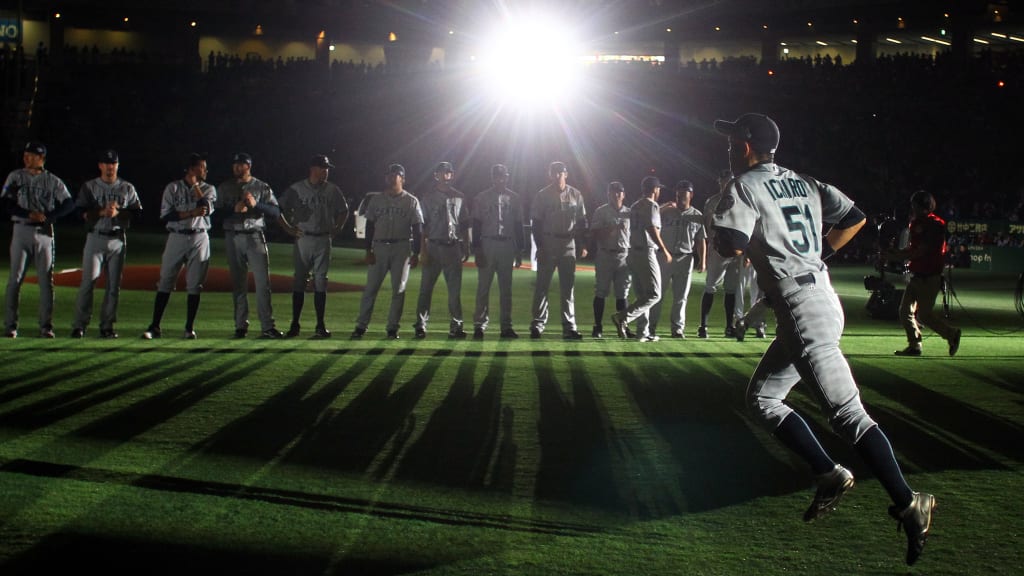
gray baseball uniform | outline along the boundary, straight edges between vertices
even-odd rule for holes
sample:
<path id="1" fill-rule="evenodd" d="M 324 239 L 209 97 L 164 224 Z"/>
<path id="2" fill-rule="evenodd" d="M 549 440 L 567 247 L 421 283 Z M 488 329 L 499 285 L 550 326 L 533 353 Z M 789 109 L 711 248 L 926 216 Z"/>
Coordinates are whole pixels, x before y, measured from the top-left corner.
<path id="1" fill-rule="evenodd" d="M 177 277 L 183 265 L 186 267 L 186 290 L 188 294 L 199 294 L 206 277 L 211 253 L 208 232 L 211 226 L 210 213 L 206 215 L 167 221 L 166 228 L 169 232 L 162 258 L 160 275 L 157 291 L 168 293 L 174 289 Z M 164 220 L 175 213 L 194 210 L 204 201 L 213 213 L 217 196 L 215 187 L 205 182 L 198 183 L 200 193 L 198 197 L 193 187 L 183 180 L 177 180 L 167 185 L 163 193 L 160 214 Z"/>
<path id="2" fill-rule="evenodd" d="M 53 270 L 55 248 L 52 221 L 74 209 L 70 193 L 62 180 L 47 170 L 35 175 L 27 169 L 18 169 L 9 173 L 0 196 L 9 210 L 13 224 L 12 239 L 10 247 L 10 272 L 5 301 L 5 333 L 11 337 L 18 333 L 20 290 L 30 262 L 35 264 L 40 292 L 39 313 L 39 325 L 42 332 L 52 332 L 53 324 L 52 320 L 54 303 Z M 35 222 L 28 217 L 30 212 L 41 212 L 47 216 L 46 222 Z"/>
<path id="3" fill-rule="evenodd" d="M 737 257 L 724 257 L 714 250 L 708 250 L 706 270 L 706 280 L 704 294 L 715 294 L 719 287 L 724 287 L 725 294 L 735 294 L 740 282 L 739 276 L 742 266 Z M 703 212 L 708 244 L 712 245 L 714 240 L 713 215 L 723 195 L 719 193 L 712 196 L 706 201 Z"/>
<path id="4" fill-rule="evenodd" d="M 400 194 L 374 193 L 367 195 L 360 207 L 361 213 L 373 226 L 372 249 L 376 261 L 368 268 L 367 281 L 360 303 L 360 309 L 356 324 L 357 329 L 365 331 L 371 319 L 377 295 L 387 274 L 391 273 L 392 295 L 386 330 L 397 333 L 404 307 L 405 293 L 410 267 L 410 257 L 413 252 L 410 241 L 414 227 L 424 224 L 419 199 L 403 189 Z M 415 251 L 418 255 L 418 246 Z"/>
<path id="5" fill-rule="evenodd" d="M 291 185 L 281 197 L 280 208 L 288 222 L 303 233 L 294 242 L 294 275 L 293 292 L 304 292 L 311 274 L 314 282 L 314 291 L 325 293 L 327 289 L 328 275 L 331 256 L 332 237 L 338 219 L 343 214 L 348 214 L 349 208 L 346 200 L 340 189 L 334 183 L 327 181 L 320 185 L 314 185 L 306 178 Z"/>
<path id="6" fill-rule="evenodd" d="M 649 228 L 661 228 L 659 205 L 652 198 L 643 197 L 630 206 L 631 217 L 630 251 L 628 261 L 632 276 L 636 300 L 620 314 L 625 325 L 636 320 L 637 324 L 637 338 L 641 340 L 654 335 L 650 330 L 649 311 L 661 298 L 661 277 L 657 252 L 659 247 L 650 237 Z"/>
<path id="7" fill-rule="evenodd" d="M 275 221 L 280 212 L 278 201 L 269 184 L 254 177 L 247 182 L 231 179 L 221 184 L 218 189 L 218 213 L 223 216 L 223 225 L 225 232 L 225 245 L 232 283 L 235 324 L 236 331 L 246 331 L 249 324 L 248 287 L 248 271 L 253 272 L 257 311 L 263 333 L 275 328 L 271 298 L 269 271 L 269 254 L 265 237 L 266 215 Z M 257 205 L 244 212 L 236 212 L 235 208 L 247 195 L 251 194 Z"/>
<path id="8" fill-rule="evenodd" d="M 84 215 L 90 226 L 83 251 L 82 278 L 77 297 L 75 318 L 72 324 L 73 329 L 85 331 L 92 317 L 94 285 L 101 274 L 105 275 L 106 287 L 100 313 L 100 334 L 112 334 L 116 320 L 120 289 L 126 253 L 126 234 L 133 216 L 137 216 L 142 210 L 141 202 L 134 185 L 119 178 L 110 184 L 98 177 L 85 183 L 80 190 L 75 204 Z M 99 216 L 95 213 L 114 202 L 119 210 L 117 218 Z"/>
<path id="9" fill-rule="evenodd" d="M 595 257 L 595 298 L 607 298 L 609 294 L 613 294 L 615 299 L 621 300 L 627 298 L 631 280 L 630 271 L 627 260 L 630 244 L 630 207 L 623 206 L 620 210 L 611 204 L 604 204 L 596 209 L 591 219 L 590 228 L 594 236 L 599 239 L 596 243 L 597 253 Z M 609 229 L 607 235 L 601 232 Z"/>
<path id="10" fill-rule="evenodd" d="M 473 240 L 484 256 L 484 265 L 477 261 L 478 281 L 474 319 L 474 327 L 485 331 L 489 322 L 489 298 L 492 282 L 497 274 L 499 292 L 500 326 L 503 331 L 512 330 L 512 288 L 513 268 L 522 246 L 523 220 L 522 204 L 518 194 L 506 188 L 491 187 L 478 195 L 472 204 Z"/>
<path id="11" fill-rule="evenodd" d="M 694 251 L 705 242 L 705 229 L 703 213 L 692 206 L 681 211 L 675 203 L 671 203 L 660 209 L 662 240 L 672 256 L 672 261 L 668 264 L 662 256 L 659 260 L 663 298 L 651 307 L 650 316 L 651 332 L 655 333 L 661 312 L 662 304 L 669 296 L 668 287 L 671 286 L 670 328 L 673 334 L 683 334 L 685 326 L 685 309 L 692 282 L 692 273 L 694 262 Z"/>
<path id="12" fill-rule="evenodd" d="M 792 388 L 802 379 L 816 396 L 836 432 L 853 444 L 875 423 L 864 410 L 851 370 L 838 345 L 844 325 L 844 314 L 821 257 L 823 223 L 837 223 L 853 208 L 853 202 L 836 188 L 772 163 L 761 163 L 739 176 L 731 183 L 713 218 L 716 227 L 735 230 L 750 238 L 746 253 L 757 273 L 758 283 L 767 295 L 778 320 L 777 336 L 764 355 L 751 380 L 747 393 L 747 401 L 772 431 L 793 411 L 784 401 Z"/>
<path id="13" fill-rule="evenodd" d="M 461 296 L 462 270 L 467 248 L 464 244 L 470 221 L 470 214 L 463 194 L 452 187 L 447 193 L 435 187 L 424 193 L 420 203 L 424 222 L 423 232 L 426 243 L 426 257 L 422 267 L 422 275 L 417 307 L 417 320 L 414 326 L 418 331 L 425 331 L 429 320 L 432 294 L 439 276 L 443 273 L 448 294 L 448 307 L 450 318 L 449 330 L 454 333 L 462 330 L 463 322 Z"/>
<path id="14" fill-rule="evenodd" d="M 563 334 L 578 332 L 575 317 L 574 293 L 576 257 L 575 234 L 586 230 L 586 212 L 582 192 L 568 184 L 563 191 L 553 184 L 538 191 L 531 205 L 530 212 L 535 240 L 537 244 L 537 272 L 533 301 L 531 330 L 543 333 L 549 316 L 548 292 L 556 268 L 559 278 L 561 310 Z"/>

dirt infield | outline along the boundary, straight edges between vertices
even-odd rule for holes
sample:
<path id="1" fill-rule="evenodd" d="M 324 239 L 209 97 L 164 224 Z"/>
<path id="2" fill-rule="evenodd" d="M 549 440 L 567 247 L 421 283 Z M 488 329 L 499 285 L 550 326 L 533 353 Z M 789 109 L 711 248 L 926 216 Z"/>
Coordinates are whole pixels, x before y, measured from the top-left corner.
<path id="1" fill-rule="evenodd" d="M 139 266 L 125 266 L 122 278 L 122 290 L 155 290 L 159 277 L 160 267 L 156 265 L 141 265 Z M 203 291 L 222 292 L 230 292 L 232 287 L 229 269 L 210 267 L 204 286 Z M 56 286 L 75 287 L 81 285 L 82 269 L 70 269 L 54 272 L 54 282 Z M 293 277 L 287 275 L 271 274 L 271 291 L 281 293 L 292 291 Z M 328 292 L 361 292 L 364 286 L 335 282 L 328 282 Z M 181 270 L 176 283 L 176 290 L 185 290 L 185 271 Z M 253 276 L 249 274 L 249 291 L 254 290 Z M 105 287 L 105 279 L 101 276 L 97 283 L 97 287 Z M 24 280 L 30 283 L 36 283 L 37 279 L 34 275 Z"/>

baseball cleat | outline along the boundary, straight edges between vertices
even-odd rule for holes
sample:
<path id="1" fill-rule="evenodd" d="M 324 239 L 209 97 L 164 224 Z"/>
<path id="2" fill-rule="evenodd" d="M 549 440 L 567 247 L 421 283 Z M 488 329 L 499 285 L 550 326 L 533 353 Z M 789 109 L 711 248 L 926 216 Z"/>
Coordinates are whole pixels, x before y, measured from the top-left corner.
<path id="1" fill-rule="evenodd" d="M 651 342 L 657 342 L 661 339 L 656 335 L 650 334 L 652 335 L 643 336 L 638 338 L 637 341 L 642 343 Z"/>
<path id="2" fill-rule="evenodd" d="M 426 338 L 426 332 L 424 328 L 420 327 L 415 327 L 415 332 L 414 337 L 417 339 L 422 339 Z"/>
<path id="3" fill-rule="evenodd" d="M 361 339 L 366 332 L 366 328 L 359 327 L 355 327 L 350 336 L 351 339 Z"/>
<path id="4" fill-rule="evenodd" d="M 624 318 L 619 314 L 621 313 L 615 312 L 611 317 L 612 322 L 615 326 L 617 334 L 621 338 L 627 338 L 626 327 L 624 322 Z"/>
<path id="5" fill-rule="evenodd" d="M 542 331 L 539 329 L 535 327 L 531 327 L 530 330 L 530 338 L 533 339 L 540 339 L 542 336 Z"/>
<path id="6" fill-rule="evenodd" d="M 601 326 L 596 325 L 592 328 L 591 337 L 595 339 L 603 339 L 603 331 Z"/>
<path id="7" fill-rule="evenodd" d="M 234 332 L 233 338 L 236 339 L 242 339 L 246 338 L 247 334 L 247 329 L 236 329 Z"/>
<path id="8" fill-rule="evenodd" d="M 74 339 L 79 339 L 83 338 L 85 334 L 83 329 L 79 328 L 74 328 L 69 336 Z"/>
<path id="9" fill-rule="evenodd" d="M 281 339 L 285 337 L 285 335 L 275 327 L 263 331 L 260 335 L 260 339 Z"/>
<path id="10" fill-rule="evenodd" d="M 17 330 L 13 329 L 10 329 L 5 331 L 5 338 L 10 338 L 12 339 L 17 338 L 18 334 Z"/>
<path id="11" fill-rule="evenodd" d="M 816 477 L 817 488 L 813 501 L 802 517 L 806 523 L 820 518 L 835 509 L 842 496 L 854 486 L 855 482 L 852 473 L 837 463 L 833 470 Z"/>
<path id="12" fill-rule="evenodd" d="M 503 329 L 500 334 L 500 338 L 507 339 L 517 339 L 518 335 L 513 329 L 509 328 L 507 329 Z"/>
<path id="13" fill-rule="evenodd" d="M 961 329 L 957 329 L 955 333 L 949 340 L 949 356 L 955 356 L 960 346 L 962 331 Z"/>
<path id="14" fill-rule="evenodd" d="M 142 333 L 141 338 L 147 340 L 157 339 L 161 337 L 162 333 L 160 327 L 149 326 L 147 330 Z"/>
<path id="15" fill-rule="evenodd" d="M 707 327 L 705 326 L 700 326 L 699 325 L 697 334 L 699 338 L 703 339 L 707 339 L 708 337 Z"/>
<path id="16" fill-rule="evenodd" d="M 101 329 L 100 333 L 100 337 L 104 339 L 117 339 L 119 335 L 116 331 L 112 329 Z"/>
<path id="17" fill-rule="evenodd" d="M 473 338 L 475 340 L 483 340 L 485 334 L 483 329 L 478 327 L 474 329 Z"/>
<path id="18" fill-rule="evenodd" d="M 397 330 L 389 330 L 386 334 L 387 339 L 392 340 L 396 340 L 401 339 Z"/>
<path id="19" fill-rule="evenodd" d="M 451 330 L 448 334 L 448 339 L 466 339 L 467 335 L 463 328 L 459 327 Z"/>
<path id="20" fill-rule="evenodd" d="M 53 330 L 48 328 L 45 328 L 40 330 L 40 337 L 46 339 L 51 339 L 55 338 L 55 334 Z"/>
<path id="21" fill-rule="evenodd" d="M 762 339 L 766 338 L 766 326 L 763 321 L 756 329 L 755 335 L 757 339 Z"/>
<path id="22" fill-rule="evenodd" d="M 736 337 L 736 333 L 734 327 L 732 326 L 727 326 L 724 331 L 724 336 L 727 338 L 732 338 Z"/>
<path id="23" fill-rule="evenodd" d="M 913 347 L 914 346 L 909 346 L 904 349 L 896 351 L 893 353 L 897 356 L 916 357 L 922 356 L 922 352 L 921 348 Z"/>
<path id="24" fill-rule="evenodd" d="M 583 339 L 583 335 L 576 330 L 573 330 L 564 332 L 562 336 L 564 340 L 568 340 L 577 341 Z"/>
<path id="25" fill-rule="evenodd" d="M 679 330 L 680 331 L 673 331 L 671 334 L 671 338 L 678 339 L 685 339 L 685 335 L 683 331 Z"/>
<path id="26" fill-rule="evenodd" d="M 289 329 L 285 335 L 287 338 L 291 338 L 296 337 L 300 334 L 300 323 L 292 323 Z"/>
<path id="27" fill-rule="evenodd" d="M 313 339 L 325 339 L 331 337 L 331 332 L 324 326 L 318 326 L 315 330 L 313 337 Z"/>
<path id="28" fill-rule="evenodd" d="M 193 330 L 185 330 L 183 337 L 184 339 L 189 340 L 197 340 L 197 335 L 195 331 Z"/>
<path id="29" fill-rule="evenodd" d="M 748 329 L 748 325 L 744 319 L 741 319 L 736 321 L 734 328 L 734 335 L 737 341 L 743 342 L 745 338 L 745 334 Z"/>
<path id="30" fill-rule="evenodd" d="M 908 544 L 906 556 L 906 564 L 913 565 L 917 560 L 922 552 L 926 542 L 931 523 L 932 513 L 936 506 L 936 499 L 932 494 L 914 492 L 912 500 L 909 506 L 902 510 L 897 510 L 895 506 L 889 506 L 889 515 L 899 522 L 897 526 L 897 533 L 901 529 L 905 532 Z"/>

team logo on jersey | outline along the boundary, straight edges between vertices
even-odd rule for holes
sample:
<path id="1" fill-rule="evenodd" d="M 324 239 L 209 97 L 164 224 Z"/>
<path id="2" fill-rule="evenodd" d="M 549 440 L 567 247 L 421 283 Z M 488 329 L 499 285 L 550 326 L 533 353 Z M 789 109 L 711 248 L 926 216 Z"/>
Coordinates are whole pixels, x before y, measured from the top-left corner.
<path id="1" fill-rule="evenodd" d="M 720 200 L 715 209 L 714 214 L 718 216 L 723 214 L 732 208 L 735 204 L 735 198 L 731 195 L 724 195 Z"/>

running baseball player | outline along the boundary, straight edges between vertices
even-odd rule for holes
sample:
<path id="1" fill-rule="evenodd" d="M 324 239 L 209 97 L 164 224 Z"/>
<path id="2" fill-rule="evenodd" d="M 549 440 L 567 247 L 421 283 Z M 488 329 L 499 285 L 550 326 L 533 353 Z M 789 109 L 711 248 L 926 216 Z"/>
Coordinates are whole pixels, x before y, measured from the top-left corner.
<path id="1" fill-rule="evenodd" d="M 612 181 L 607 188 L 608 203 L 602 205 L 595 210 L 590 223 L 591 235 L 596 245 L 597 253 L 595 259 L 595 291 L 593 303 L 594 323 L 591 336 L 597 339 L 603 338 L 603 320 L 606 299 L 610 292 L 614 294 L 616 311 L 620 312 L 628 307 L 628 295 L 631 279 L 630 271 L 627 261 L 630 243 L 630 208 L 625 206 L 625 187 L 620 181 Z"/>
<path id="2" fill-rule="evenodd" d="M 420 251 L 422 263 L 422 275 L 417 306 L 417 319 L 414 325 L 415 337 L 421 339 L 426 337 L 433 291 L 439 277 L 443 273 L 448 294 L 448 309 L 450 317 L 448 337 L 454 339 L 464 339 L 467 335 L 463 327 L 461 291 L 463 263 L 469 258 L 468 229 L 470 225 L 470 215 L 464 195 L 452 186 L 454 171 L 450 162 L 441 162 L 433 172 L 434 185 L 419 198 L 424 221 L 423 232 L 423 244 Z"/>
<path id="3" fill-rule="evenodd" d="M 404 189 L 406 174 L 404 167 L 399 164 L 390 164 L 385 176 L 386 191 L 379 193 L 370 193 L 359 206 L 360 213 L 367 221 L 366 237 L 367 241 L 366 260 L 368 265 L 367 282 L 363 292 L 355 328 L 351 335 L 353 339 L 361 338 L 365 333 L 371 319 L 377 295 L 387 274 L 391 273 L 392 295 L 386 327 L 387 339 L 399 339 L 399 328 L 404 306 L 406 287 L 410 269 L 418 266 L 422 235 L 423 217 L 419 200 Z"/>
<path id="4" fill-rule="evenodd" d="M 232 283 L 235 329 L 234 338 L 246 338 L 249 324 L 248 285 L 248 272 L 252 270 L 254 282 L 258 317 L 260 321 L 260 339 L 280 339 L 285 335 L 276 328 L 272 311 L 268 248 L 264 233 L 267 219 L 277 222 L 281 213 L 276 197 L 269 184 L 252 176 L 252 157 L 246 153 L 238 153 L 233 156 L 232 165 L 233 178 L 227 180 L 218 187 L 218 214 L 222 216 L 225 235 L 225 245 Z"/>
<path id="5" fill-rule="evenodd" d="M 332 333 L 326 328 L 325 319 L 328 277 L 333 237 L 342 230 L 349 216 L 349 208 L 345 197 L 336 185 L 328 181 L 329 171 L 336 166 L 324 155 L 314 155 L 310 161 L 308 177 L 291 185 L 282 196 L 280 203 L 281 214 L 278 221 L 286 232 L 295 238 L 294 249 L 294 277 L 292 297 L 292 320 L 286 336 L 290 338 L 300 335 L 300 318 L 304 303 L 305 291 L 311 275 L 313 280 L 316 323 L 313 339 L 322 339 L 330 337 Z"/>
<path id="6" fill-rule="evenodd" d="M 563 338 L 567 340 L 581 340 L 582 336 L 577 329 L 575 316 L 574 293 L 576 258 L 576 240 L 580 240 L 581 246 L 580 257 L 585 258 L 587 254 L 586 244 L 587 222 L 583 196 L 579 190 L 567 184 L 568 171 L 564 162 L 552 162 L 549 166 L 549 185 L 537 192 L 530 209 L 533 237 L 536 247 L 537 272 L 533 301 L 530 335 L 534 340 L 542 337 L 549 315 L 548 293 L 553 275 L 557 269 L 559 277 L 562 328 Z"/>
<path id="7" fill-rule="evenodd" d="M 519 269 L 522 262 L 521 255 L 523 244 L 523 212 L 520 196 L 506 186 L 509 178 L 507 166 L 495 163 L 491 170 L 492 186 L 478 195 L 472 204 L 472 239 L 478 276 L 474 322 L 474 339 L 483 339 L 489 323 L 489 299 L 492 283 L 496 274 L 498 280 L 500 320 L 500 337 L 507 339 L 518 338 L 512 323 L 512 288 L 513 268 Z"/>
<path id="8" fill-rule="evenodd" d="M 899 315 L 908 340 L 907 347 L 894 353 L 898 356 L 920 356 L 922 352 L 922 341 L 921 324 L 927 325 L 948 342 L 948 355 L 954 356 L 960 347 L 961 331 L 950 323 L 939 313 L 935 313 L 935 301 L 942 287 L 947 248 L 945 236 L 945 221 L 934 213 L 936 202 L 931 193 L 921 190 L 914 193 L 911 198 L 911 220 L 909 228 L 909 244 L 904 250 L 887 250 L 886 255 L 889 260 L 909 260 L 909 268 L 911 275 L 900 304 Z"/>
<path id="9" fill-rule="evenodd" d="M 740 259 L 721 256 L 716 250 L 708 250 L 707 257 L 705 286 L 701 304 L 701 323 L 698 329 L 698 338 L 708 338 L 707 326 L 715 295 L 720 287 L 724 289 L 724 303 L 726 324 L 725 337 L 734 337 L 733 321 L 735 313 L 735 295 L 738 288 L 741 265 Z M 725 187 L 732 177 L 732 171 L 724 170 L 718 180 L 719 192 L 708 198 L 704 206 L 705 227 L 708 243 L 713 244 L 714 230 L 712 224 L 712 217 L 721 198 Z"/>
<path id="10" fill-rule="evenodd" d="M 211 225 L 210 217 L 217 199 L 216 188 L 204 181 L 208 173 L 206 156 L 193 153 L 187 159 L 184 178 L 168 183 L 163 192 L 160 217 L 169 232 L 162 258 L 152 320 L 141 338 L 149 340 L 162 337 L 161 321 L 180 270 L 184 265 L 186 272 L 187 305 L 184 339 L 193 340 L 197 338 L 194 325 L 200 302 L 200 294 L 209 268 L 210 246 L 208 231 Z"/>
<path id="11" fill-rule="evenodd" d="M 641 181 L 641 198 L 630 207 L 630 250 L 628 261 L 635 287 L 636 301 L 623 311 L 614 313 L 612 319 L 620 338 L 627 338 L 626 326 L 633 321 L 637 321 L 636 337 L 639 342 L 656 342 L 660 338 L 650 330 L 649 314 L 651 307 L 661 299 L 661 274 L 658 258 L 658 251 L 662 253 L 665 261 L 670 264 L 674 259 L 666 247 L 660 234 L 661 225 L 660 210 L 657 201 L 660 193 L 661 185 L 658 177 L 648 176 Z"/>
<path id="12" fill-rule="evenodd" d="M 104 276 L 106 285 L 100 316 L 100 337 L 110 339 L 119 337 L 113 326 L 116 321 L 122 275 L 126 253 L 126 233 L 133 218 L 137 218 L 142 213 L 142 205 L 135 186 L 119 177 L 119 155 L 114 149 L 102 152 L 98 161 L 100 176 L 85 183 L 80 190 L 77 198 L 76 205 L 89 228 L 83 252 L 82 277 L 77 297 L 75 317 L 72 326 L 71 338 L 83 338 L 93 313 L 93 295 L 95 283 L 100 276 Z"/>
<path id="13" fill-rule="evenodd" d="M 865 411 L 852 372 L 838 345 L 844 326 L 844 313 L 821 255 L 841 248 L 864 226 L 865 216 L 838 188 L 774 164 L 774 154 L 780 140 L 777 123 L 762 114 L 744 114 L 734 122 L 716 120 L 715 129 L 728 137 L 730 162 L 736 174 L 713 215 L 717 251 L 730 258 L 746 251 L 778 320 L 777 337 L 769 346 L 751 378 L 747 392 L 747 404 L 775 436 L 809 465 L 817 480 L 817 491 L 803 518 L 809 522 L 831 511 L 854 483 L 854 475 L 827 454 L 803 418 L 784 401 L 793 387 L 803 380 L 837 434 L 852 445 L 895 503 L 888 510 L 907 536 L 906 564 L 916 563 L 927 538 L 936 501 L 933 495 L 912 491 L 903 476 L 887 436 Z M 821 231 L 826 223 L 833 227 L 821 238 Z"/>
<path id="14" fill-rule="evenodd" d="M 692 205 L 694 186 L 690 181 L 681 180 L 674 186 L 675 198 L 661 207 L 660 212 L 662 226 L 661 235 L 672 261 L 660 257 L 662 298 L 652 306 L 650 313 L 650 331 L 655 335 L 661 312 L 662 303 L 671 297 L 670 324 L 672 338 L 685 338 L 685 309 L 692 282 L 692 273 L 696 264 L 697 272 L 704 272 L 704 264 L 707 260 L 706 237 L 703 214 Z"/>
<path id="15" fill-rule="evenodd" d="M 13 222 L 12 239 L 10 249 L 10 272 L 5 301 L 5 336 L 12 339 L 18 337 L 20 290 L 30 263 L 35 262 L 40 293 L 39 312 L 40 337 L 54 339 L 53 322 L 54 292 L 53 287 L 53 271 L 55 248 L 53 222 L 74 210 L 74 203 L 64 181 L 44 168 L 47 157 L 47 148 L 40 142 L 27 142 L 23 152 L 24 168 L 13 171 L 6 178 L 0 197 Z"/>

